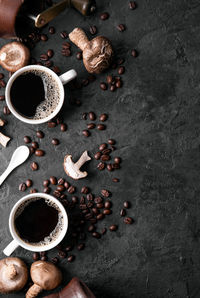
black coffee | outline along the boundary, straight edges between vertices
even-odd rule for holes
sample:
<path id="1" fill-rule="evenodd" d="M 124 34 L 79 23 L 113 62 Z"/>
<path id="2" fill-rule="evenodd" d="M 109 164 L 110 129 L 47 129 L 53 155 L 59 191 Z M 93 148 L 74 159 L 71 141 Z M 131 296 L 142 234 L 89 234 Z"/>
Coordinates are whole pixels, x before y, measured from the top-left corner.
<path id="1" fill-rule="evenodd" d="M 42 119 L 50 115 L 55 109 L 59 102 L 59 89 L 58 85 L 54 79 L 49 74 L 44 71 L 36 70 L 28 71 L 17 77 L 14 81 L 11 88 L 10 93 L 11 102 L 16 111 L 23 116 L 27 118 L 36 119 Z"/>
<path id="2" fill-rule="evenodd" d="M 56 237 L 56 228 L 60 222 L 59 215 L 59 211 L 55 207 L 51 205 L 42 198 L 39 198 L 33 201 L 32 200 L 20 210 L 20 208 L 16 214 L 15 223 L 15 227 L 20 237 L 24 240 L 31 243 L 35 243 L 42 242 L 45 244 L 49 244 L 44 242 L 50 242 L 52 237 Z M 54 236 L 51 235 L 53 231 L 55 231 Z"/>

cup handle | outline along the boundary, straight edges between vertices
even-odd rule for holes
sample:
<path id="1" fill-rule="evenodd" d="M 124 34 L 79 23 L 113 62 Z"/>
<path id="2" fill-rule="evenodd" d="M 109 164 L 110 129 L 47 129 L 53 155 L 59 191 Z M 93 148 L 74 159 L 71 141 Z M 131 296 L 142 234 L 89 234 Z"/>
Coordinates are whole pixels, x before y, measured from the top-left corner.
<path id="1" fill-rule="evenodd" d="M 3 251 L 3 252 L 6 256 L 10 256 L 13 252 L 19 245 L 16 240 L 14 240 L 10 242 Z"/>
<path id="2" fill-rule="evenodd" d="M 59 77 L 63 85 L 64 85 L 70 81 L 77 77 L 77 72 L 73 69 L 70 70 L 66 72 L 60 76 Z"/>

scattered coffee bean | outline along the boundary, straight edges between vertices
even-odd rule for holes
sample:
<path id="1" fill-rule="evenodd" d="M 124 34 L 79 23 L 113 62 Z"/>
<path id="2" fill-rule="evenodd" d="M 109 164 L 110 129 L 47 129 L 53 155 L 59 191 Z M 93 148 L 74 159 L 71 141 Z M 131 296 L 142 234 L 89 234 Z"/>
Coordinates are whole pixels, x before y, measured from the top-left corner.
<path id="1" fill-rule="evenodd" d="M 67 258 L 68 262 L 73 262 L 75 260 L 75 256 L 73 255 L 71 255 Z"/>
<path id="2" fill-rule="evenodd" d="M 101 232 L 102 235 L 104 235 L 107 231 L 106 227 L 105 229 L 104 227 Z"/>
<path id="3" fill-rule="evenodd" d="M 109 13 L 105 12 L 101 14 L 100 17 L 101 20 L 107 20 L 109 17 Z"/>
<path id="4" fill-rule="evenodd" d="M 63 185 L 58 185 L 56 189 L 61 192 L 65 191 L 65 186 Z"/>
<path id="5" fill-rule="evenodd" d="M 100 203 L 96 204 L 96 207 L 99 209 L 103 208 L 104 204 L 103 206 L 103 203 Z"/>
<path id="6" fill-rule="evenodd" d="M 108 87 L 106 83 L 102 82 L 100 83 L 100 87 L 103 91 L 107 90 Z"/>
<path id="7" fill-rule="evenodd" d="M 49 194 L 51 192 L 51 188 L 49 187 L 45 187 L 43 190 L 44 193 Z"/>
<path id="8" fill-rule="evenodd" d="M 66 194 L 61 194 L 60 199 L 61 199 L 65 202 L 63 203 L 66 203 L 66 201 L 68 206 L 67 196 Z"/>
<path id="9" fill-rule="evenodd" d="M 116 225 L 111 225 L 109 228 L 110 231 L 116 231 L 118 228 L 118 226 Z"/>
<path id="10" fill-rule="evenodd" d="M 69 182 L 65 181 L 64 184 L 64 185 L 67 190 L 70 186 Z"/>
<path id="11" fill-rule="evenodd" d="M 113 171 L 113 168 L 111 164 L 107 164 L 107 166 L 106 166 L 108 171 Z"/>
<path id="12" fill-rule="evenodd" d="M 111 84 L 113 82 L 113 78 L 112 75 L 108 75 L 106 80 L 108 84 Z"/>
<path id="13" fill-rule="evenodd" d="M 49 58 L 47 54 L 43 54 L 41 55 L 40 56 L 40 60 L 45 61 L 47 61 Z"/>
<path id="14" fill-rule="evenodd" d="M 125 31 L 126 28 L 124 24 L 119 24 L 117 27 L 117 29 L 121 32 Z"/>
<path id="15" fill-rule="evenodd" d="M 115 85 L 111 85 L 110 87 L 110 91 L 113 92 L 116 90 L 116 86 Z"/>
<path id="16" fill-rule="evenodd" d="M 104 207 L 108 209 L 110 209 L 112 205 L 113 204 L 109 201 L 107 201 L 104 203 Z"/>
<path id="17" fill-rule="evenodd" d="M 120 66 L 118 69 L 118 74 L 121 75 L 125 72 L 125 67 L 124 66 Z"/>
<path id="18" fill-rule="evenodd" d="M 87 113 L 83 113 L 82 115 L 82 119 L 85 120 L 87 120 Z"/>
<path id="19" fill-rule="evenodd" d="M 50 48 L 47 52 L 48 57 L 51 58 L 54 56 L 54 51 L 51 49 Z"/>
<path id="20" fill-rule="evenodd" d="M 107 148 L 107 144 L 106 143 L 102 143 L 99 147 L 99 150 L 102 151 Z"/>
<path id="21" fill-rule="evenodd" d="M 63 42 L 62 47 L 64 49 L 70 49 L 71 48 L 71 44 L 68 42 Z"/>
<path id="22" fill-rule="evenodd" d="M 48 28 L 50 29 L 48 30 L 50 34 L 54 34 L 55 32 L 55 28 L 52 26 Z"/>
<path id="23" fill-rule="evenodd" d="M 62 123 L 60 128 L 62 132 L 65 132 L 67 129 L 67 124 L 63 123 Z"/>
<path id="24" fill-rule="evenodd" d="M 115 145 L 116 141 L 112 139 L 109 139 L 108 142 L 110 145 Z"/>
<path id="25" fill-rule="evenodd" d="M 110 215 L 112 213 L 111 209 L 104 209 L 103 212 L 104 215 Z"/>
<path id="26" fill-rule="evenodd" d="M 111 150 L 114 151 L 116 150 L 116 147 L 115 146 L 111 146 Z"/>
<path id="27" fill-rule="evenodd" d="M 96 204 L 101 203 L 102 203 L 103 199 L 100 197 L 96 197 L 94 200 L 94 201 Z"/>
<path id="28" fill-rule="evenodd" d="M 120 80 L 118 81 L 117 81 L 115 85 L 117 89 L 118 88 L 121 88 L 122 86 L 122 81 Z"/>
<path id="29" fill-rule="evenodd" d="M 49 186 L 50 182 L 49 180 L 44 180 L 43 183 L 44 188 L 45 187 Z"/>
<path id="30" fill-rule="evenodd" d="M 95 159 L 98 160 L 99 160 L 101 156 L 101 152 L 97 152 L 94 156 Z"/>
<path id="31" fill-rule="evenodd" d="M 107 127 L 103 124 L 98 124 L 97 127 L 98 130 L 105 130 L 106 128 Z"/>
<path id="32" fill-rule="evenodd" d="M 5 88 L 6 84 L 7 83 L 3 80 L 0 80 L 0 87 Z"/>
<path id="33" fill-rule="evenodd" d="M 92 235 L 94 238 L 100 239 L 101 238 L 101 234 L 97 232 L 93 232 Z"/>
<path id="34" fill-rule="evenodd" d="M 126 201 L 122 204 L 125 206 L 123 207 L 127 209 L 130 208 L 130 202 Z"/>
<path id="35" fill-rule="evenodd" d="M 58 181 L 58 185 L 64 185 L 65 181 L 63 178 L 60 178 Z"/>
<path id="36" fill-rule="evenodd" d="M 23 191 L 25 191 L 27 187 L 25 183 L 21 183 L 19 186 L 19 191 L 25 192 Z"/>
<path id="37" fill-rule="evenodd" d="M 117 60 L 117 64 L 120 65 L 124 63 L 126 61 L 122 58 L 120 58 Z"/>
<path id="38" fill-rule="evenodd" d="M 125 217 L 124 219 L 124 223 L 127 224 L 132 224 L 133 223 L 133 219 L 130 217 Z"/>
<path id="39" fill-rule="evenodd" d="M 45 34 L 41 34 L 40 38 L 41 40 L 46 42 L 48 40 L 48 36 Z"/>
<path id="40" fill-rule="evenodd" d="M 68 252 L 72 251 L 73 250 L 73 246 L 71 245 L 68 246 L 64 249 Z"/>
<path id="41" fill-rule="evenodd" d="M 31 179 L 27 179 L 25 183 L 26 183 L 26 185 L 28 188 L 32 186 L 33 183 Z"/>
<path id="42" fill-rule="evenodd" d="M 3 109 L 3 114 L 6 115 L 10 115 L 11 112 L 10 111 L 8 107 L 6 106 L 4 106 Z"/>
<path id="43" fill-rule="evenodd" d="M 98 219 L 96 220 L 102 220 L 104 218 L 104 214 L 103 213 L 99 213 L 101 214 L 98 214 L 96 218 Z"/>
<path id="44" fill-rule="evenodd" d="M 89 29 L 91 34 L 94 35 L 97 33 L 97 27 L 93 25 L 92 27 L 91 25 Z"/>
<path id="45" fill-rule="evenodd" d="M 38 189 L 31 189 L 30 192 L 30 194 L 39 192 L 36 190 Z"/>
<path id="46" fill-rule="evenodd" d="M 57 185 L 57 178 L 53 176 L 51 176 L 50 179 L 49 179 L 51 184 L 56 185 Z"/>
<path id="47" fill-rule="evenodd" d="M 35 151 L 35 155 L 39 157 L 46 155 L 45 154 L 45 152 L 43 150 L 39 149 L 38 149 Z"/>
<path id="48" fill-rule="evenodd" d="M 60 250 L 58 253 L 59 257 L 63 259 L 66 258 L 67 255 L 65 251 Z"/>
<path id="49" fill-rule="evenodd" d="M 102 154 L 106 154 L 107 155 L 111 153 L 113 151 L 110 149 L 104 149 L 103 151 L 102 149 Z"/>
<path id="50" fill-rule="evenodd" d="M 0 101 L 4 101 L 5 100 L 5 96 L 4 95 L 0 95 Z"/>
<path id="51" fill-rule="evenodd" d="M 33 142 L 32 141 L 31 146 L 35 149 L 39 148 L 39 146 L 38 142 Z"/>
<path id="52" fill-rule="evenodd" d="M 53 121 L 49 122 L 48 121 L 48 126 L 49 128 L 53 128 L 57 126 L 57 123 Z"/>
<path id="53" fill-rule="evenodd" d="M 67 189 L 70 194 L 73 194 L 76 190 L 77 189 L 73 186 L 71 186 Z"/>
<path id="54" fill-rule="evenodd" d="M 32 257 L 34 261 L 38 261 L 39 259 L 39 253 L 38 252 L 34 252 L 32 256 Z"/>
<path id="55" fill-rule="evenodd" d="M 108 198 L 111 194 L 108 190 L 104 189 L 103 190 L 102 188 L 101 193 L 104 197 Z"/>
<path id="56" fill-rule="evenodd" d="M 103 161 L 107 161 L 110 160 L 110 156 L 109 155 L 105 155 L 105 154 L 101 156 L 101 160 Z"/>
<path id="57" fill-rule="evenodd" d="M 4 74 L 2 73 L 0 73 L 0 79 L 3 79 L 4 78 Z"/>
<path id="58" fill-rule="evenodd" d="M 120 169 L 120 164 L 118 163 L 114 163 L 113 165 L 112 163 L 112 168 L 115 169 Z"/>
<path id="59" fill-rule="evenodd" d="M 36 136 L 39 138 L 44 138 L 44 133 L 43 132 L 39 130 L 39 131 L 36 132 Z"/>
<path id="60" fill-rule="evenodd" d="M 100 171 L 104 169 L 105 169 L 105 163 L 101 162 L 97 165 L 97 167 Z"/>
<path id="61" fill-rule="evenodd" d="M 25 136 L 24 139 L 24 141 L 26 144 L 31 143 L 31 138 L 29 136 Z"/>
<path id="62" fill-rule="evenodd" d="M 89 123 L 88 125 L 87 123 L 87 128 L 90 129 L 94 129 L 96 127 L 95 123 Z"/>
<path id="63" fill-rule="evenodd" d="M 117 178 L 113 178 L 112 181 L 116 183 L 120 182 L 119 181 L 119 179 Z"/>
<path id="64" fill-rule="evenodd" d="M 42 256 L 41 259 L 41 261 L 47 261 L 47 256 Z"/>
<path id="65" fill-rule="evenodd" d="M 56 146 L 59 145 L 59 140 L 55 138 L 52 139 L 52 144 Z"/>
<path id="66" fill-rule="evenodd" d="M 66 39 L 68 36 L 67 32 L 66 31 L 62 31 L 61 33 L 60 31 L 60 35 L 62 39 Z"/>
<path id="67" fill-rule="evenodd" d="M 120 214 L 121 217 L 124 217 L 126 214 L 126 210 L 125 209 L 121 209 Z"/>
<path id="68" fill-rule="evenodd" d="M 31 169 L 34 171 L 38 170 L 38 164 L 36 162 L 32 162 L 31 165 Z"/>
<path id="69" fill-rule="evenodd" d="M 74 196 L 71 198 L 71 199 L 74 204 L 77 204 L 78 202 L 78 197 Z"/>
<path id="70" fill-rule="evenodd" d="M 83 130 L 82 133 L 85 137 L 88 137 L 92 134 L 87 130 Z"/>
<path id="71" fill-rule="evenodd" d="M 62 49 L 61 53 L 62 53 L 63 56 L 67 57 L 71 56 L 71 51 L 68 47 L 68 49 Z"/>
<path id="72" fill-rule="evenodd" d="M 59 261 L 57 257 L 55 257 L 51 259 L 51 262 L 56 265 Z"/>
<path id="73" fill-rule="evenodd" d="M 134 1 L 130 1 L 129 3 L 129 7 L 132 11 L 133 10 L 136 8 L 136 3 Z"/>
<path id="74" fill-rule="evenodd" d="M 60 68 L 59 67 L 54 65 L 52 68 L 52 69 L 56 74 L 60 74 L 61 72 Z"/>
<path id="75" fill-rule="evenodd" d="M 104 113 L 105 114 L 101 114 L 99 118 L 99 120 L 103 122 L 107 120 L 108 119 L 108 115 Z"/>
<path id="76" fill-rule="evenodd" d="M 88 228 L 88 232 L 94 232 L 96 228 L 92 223 Z"/>
<path id="77" fill-rule="evenodd" d="M 85 244 L 84 243 L 80 243 L 77 247 L 78 250 L 80 251 L 84 249 L 85 248 Z"/>
<path id="78" fill-rule="evenodd" d="M 86 194 L 90 193 L 89 192 L 89 188 L 85 186 L 83 188 L 82 186 L 81 193 Z"/>
<path id="79" fill-rule="evenodd" d="M 117 164 L 121 163 L 121 158 L 119 157 L 115 157 L 114 160 L 115 163 Z"/>
<path id="80" fill-rule="evenodd" d="M 134 49 L 132 49 L 131 54 L 134 58 L 137 57 L 138 54 L 136 50 Z"/>
<path id="81" fill-rule="evenodd" d="M 56 189 L 53 193 L 53 194 L 56 198 L 60 198 L 61 196 L 61 192 L 60 192 L 57 190 Z"/>
<path id="82" fill-rule="evenodd" d="M 96 116 L 94 112 L 89 112 L 89 114 L 88 115 L 90 120 L 92 121 L 96 120 Z"/>

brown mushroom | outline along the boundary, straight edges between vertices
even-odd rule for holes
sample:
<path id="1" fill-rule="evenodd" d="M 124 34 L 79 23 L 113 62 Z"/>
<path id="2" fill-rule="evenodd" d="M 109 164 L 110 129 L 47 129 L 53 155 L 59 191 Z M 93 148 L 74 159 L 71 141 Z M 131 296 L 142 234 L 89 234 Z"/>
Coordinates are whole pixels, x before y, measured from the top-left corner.
<path id="1" fill-rule="evenodd" d="M 28 271 L 26 265 L 21 259 L 13 257 L 9 257 L 1 260 L 0 261 L 0 293 L 7 293 L 21 290 L 25 285 L 28 279 Z"/>
<path id="2" fill-rule="evenodd" d="M 27 65 L 29 61 L 30 57 L 30 53 L 29 49 L 20 42 L 10 42 L 12 43 L 5 44 L 0 50 L 0 65 L 7 70 L 11 72 L 14 72 L 23 67 Z"/>
<path id="3" fill-rule="evenodd" d="M 31 298 L 35 297 L 43 290 L 51 290 L 55 288 L 61 283 L 62 279 L 62 275 L 60 270 L 52 263 L 44 261 L 36 261 L 38 262 L 34 262 L 31 266 L 30 272 L 32 280 L 34 283 L 29 289 L 26 294 L 26 298 Z"/>
<path id="4" fill-rule="evenodd" d="M 112 59 L 113 55 L 113 51 L 111 43 L 107 38 L 102 36 L 98 36 L 93 39 L 89 41 L 84 31 L 80 28 L 75 28 L 69 35 L 70 40 L 80 48 L 83 52 L 83 62 L 85 66 L 85 67 L 89 73 L 100 73 L 102 72 L 110 66 Z"/>

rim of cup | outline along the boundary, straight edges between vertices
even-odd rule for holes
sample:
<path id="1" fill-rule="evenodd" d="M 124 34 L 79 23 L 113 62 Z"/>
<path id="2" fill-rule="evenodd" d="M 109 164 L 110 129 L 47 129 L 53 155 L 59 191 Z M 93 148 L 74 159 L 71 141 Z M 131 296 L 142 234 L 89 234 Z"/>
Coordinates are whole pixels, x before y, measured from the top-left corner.
<path id="1" fill-rule="evenodd" d="M 12 75 L 8 81 L 5 92 L 5 96 L 7 105 L 12 114 L 17 118 L 22 121 L 26 123 L 33 124 L 40 124 L 48 122 L 58 114 L 62 107 L 64 102 L 64 88 L 62 83 L 58 75 L 50 69 L 44 66 L 36 65 L 28 65 L 18 70 Z M 29 119 L 17 112 L 13 105 L 12 105 L 10 97 L 10 91 L 13 83 L 16 78 L 23 73 L 30 70 L 41 70 L 48 73 L 49 74 L 55 79 L 58 85 L 60 93 L 60 99 L 58 104 L 55 110 L 49 116 L 42 119 Z"/>
<path id="2" fill-rule="evenodd" d="M 62 204 L 55 198 L 52 196 L 48 194 L 40 193 L 33 193 L 35 194 L 30 194 L 23 197 L 14 205 L 10 213 L 9 220 L 9 226 L 10 232 L 13 238 L 19 245 L 27 250 L 37 252 L 46 251 L 51 249 L 58 245 L 63 239 L 66 234 L 68 227 L 68 216 L 66 211 Z M 15 220 L 15 213 L 22 203 L 32 198 L 41 198 L 48 199 L 57 205 L 63 216 L 63 228 L 56 239 L 52 242 L 46 245 L 33 245 L 30 243 L 26 242 L 18 235 L 16 231 L 14 222 Z"/>

